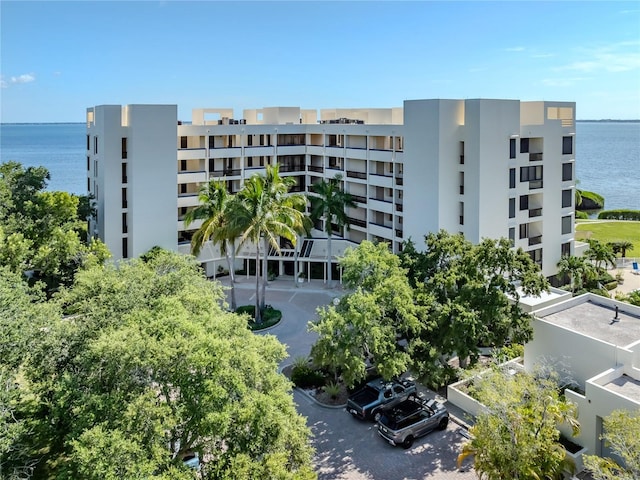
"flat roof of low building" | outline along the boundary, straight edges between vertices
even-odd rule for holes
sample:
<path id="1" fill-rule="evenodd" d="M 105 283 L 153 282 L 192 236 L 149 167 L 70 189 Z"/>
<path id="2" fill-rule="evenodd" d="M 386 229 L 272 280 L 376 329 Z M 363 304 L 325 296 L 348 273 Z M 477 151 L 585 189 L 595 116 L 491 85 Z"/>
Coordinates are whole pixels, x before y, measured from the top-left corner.
<path id="1" fill-rule="evenodd" d="M 640 340 L 640 316 L 634 313 L 630 313 L 625 309 L 632 306 L 620 304 L 617 320 L 615 306 L 604 305 L 590 300 L 545 315 L 538 311 L 537 316 L 551 323 L 606 342 L 618 346 L 625 347 Z"/>
<path id="2" fill-rule="evenodd" d="M 605 388 L 640 403 L 640 381 L 636 380 L 629 376 L 624 374 L 619 377 L 604 385 Z"/>

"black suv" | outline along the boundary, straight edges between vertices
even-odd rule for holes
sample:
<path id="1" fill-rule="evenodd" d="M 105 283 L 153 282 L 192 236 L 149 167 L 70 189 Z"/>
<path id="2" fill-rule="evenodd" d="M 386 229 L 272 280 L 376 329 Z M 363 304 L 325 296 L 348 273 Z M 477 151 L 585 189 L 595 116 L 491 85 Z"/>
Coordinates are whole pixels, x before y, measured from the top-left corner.
<path id="1" fill-rule="evenodd" d="M 378 422 L 378 433 L 393 446 L 400 445 L 404 448 L 410 448 L 413 444 L 414 439 L 423 436 L 435 429 L 444 430 L 448 426 L 449 415 L 445 407 L 440 403 L 434 400 L 428 400 L 420 398 L 413 398 L 398 404 L 392 408 L 384 411 Z"/>

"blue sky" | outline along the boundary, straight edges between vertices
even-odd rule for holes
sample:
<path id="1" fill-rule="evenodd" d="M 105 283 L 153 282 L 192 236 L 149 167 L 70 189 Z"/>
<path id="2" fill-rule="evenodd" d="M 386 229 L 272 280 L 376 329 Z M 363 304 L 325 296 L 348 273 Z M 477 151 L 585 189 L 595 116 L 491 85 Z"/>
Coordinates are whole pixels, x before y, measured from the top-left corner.
<path id="1" fill-rule="evenodd" d="M 577 119 L 640 119 L 640 4 L 634 1 L 616 2 L 541 1 L 467 2 L 242 2 L 158 2 L 0 1 L 1 122 L 50 122 L 83 121 L 86 107 L 100 104 L 177 103 L 181 120 L 190 120 L 192 107 L 233 107 L 239 117 L 243 108 L 261 108 L 267 106 L 297 106 L 308 108 L 402 106 L 402 100 L 424 98 L 513 98 L 525 100 L 577 101 Z"/>

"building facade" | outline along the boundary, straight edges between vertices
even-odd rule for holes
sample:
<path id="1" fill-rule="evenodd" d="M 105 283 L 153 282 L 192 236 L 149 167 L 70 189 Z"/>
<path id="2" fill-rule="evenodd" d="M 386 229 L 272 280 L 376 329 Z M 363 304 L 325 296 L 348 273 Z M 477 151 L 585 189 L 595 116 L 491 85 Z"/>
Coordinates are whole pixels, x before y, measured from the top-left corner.
<path id="1" fill-rule="evenodd" d="M 343 176 L 343 189 L 353 195 L 357 207 L 348 209 L 350 228 L 335 232 L 333 254 L 338 257 L 346 247 L 367 240 L 388 242 L 395 253 L 401 251 L 403 241 L 411 238 L 420 249 L 424 234 L 442 229 L 462 233 L 474 243 L 484 238 L 506 237 L 531 255 L 547 277 L 555 274 L 560 255 L 574 252 L 575 136 L 575 103 L 566 102 L 533 102 L 476 99 L 470 100 L 406 100 L 403 108 L 377 109 L 335 109 L 316 111 L 290 107 L 275 107 L 244 111 L 242 119 L 235 119 L 232 109 L 195 109 L 189 125 L 178 122 L 176 105 L 97 106 L 87 109 L 87 160 L 88 190 L 97 200 L 98 218 L 90 223 L 90 232 L 106 242 L 116 259 L 137 256 L 155 245 L 188 253 L 190 237 L 200 224 L 183 225 L 184 214 L 198 204 L 198 188 L 211 179 L 224 179 L 230 192 L 236 193 L 250 175 L 264 173 L 266 165 L 279 164 L 281 175 L 295 177 L 294 191 L 313 195 L 313 184 L 339 174 Z M 271 256 L 280 273 L 291 273 L 291 258 L 294 254 L 306 270 L 315 262 L 320 266 L 327 250 L 318 224 L 313 237 Z M 218 250 L 207 246 L 199 256 L 210 274 L 221 259 Z M 253 246 L 247 245 L 239 253 L 238 258 L 252 258 Z"/>

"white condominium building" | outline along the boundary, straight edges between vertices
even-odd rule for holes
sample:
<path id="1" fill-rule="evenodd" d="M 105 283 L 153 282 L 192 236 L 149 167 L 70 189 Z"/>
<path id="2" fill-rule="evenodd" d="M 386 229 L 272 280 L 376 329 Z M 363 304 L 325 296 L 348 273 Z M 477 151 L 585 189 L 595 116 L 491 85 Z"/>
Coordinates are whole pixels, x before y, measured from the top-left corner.
<path id="1" fill-rule="evenodd" d="M 234 119 L 233 109 L 195 109 L 191 125 L 178 122 L 176 105 L 102 105 L 87 109 L 87 188 L 97 201 L 97 217 L 90 225 L 90 232 L 105 241 L 116 259 L 138 256 L 155 245 L 189 253 L 189 241 L 199 223 L 184 227 L 184 214 L 198 204 L 198 188 L 211 179 L 224 179 L 231 193 L 239 191 L 245 179 L 265 171 L 265 165 L 279 164 L 281 175 L 296 178 L 295 191 L 313 195 L 312 184 L 339 174 L 343 177 L 343 189 L 355 197 L 356 207 L 348 209 L 349 228 L 336 231 L 333 254 L 338 257 L 346 247 L 367 240 L 388 242 L 395 253 L 409 237 L 421 248 L 424 234 L 442 229 L 462 233 L 474 243 L 484 238 L 506 237 L 531 255 L 547 277 L 555 274 L 560 256 L 573 252 L 574 235 L 575 151 L 575 103 L 484 99 L 456 100 L 406 100 L 403 108 L 379 109 L 335 109 L 318 111 L 289 107 L 275 107 L 244 111 L 241 119 Z M 293 274 L 294 256 L 307 276 L 325 278 L 326 243 L 320 230 L 314 230 L 312 238 L 301 239 L 295 247 L 283 243 L 280 255 L 273 251 L 270 255 L 271 268 L 277 273 Z M 199 256 L 211 276 L 221 261 L 217 248 L 206 247 Z M 252 246 L 245 246 L 237 255 L 251 271 Z"/>

